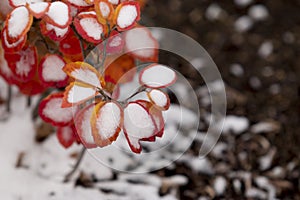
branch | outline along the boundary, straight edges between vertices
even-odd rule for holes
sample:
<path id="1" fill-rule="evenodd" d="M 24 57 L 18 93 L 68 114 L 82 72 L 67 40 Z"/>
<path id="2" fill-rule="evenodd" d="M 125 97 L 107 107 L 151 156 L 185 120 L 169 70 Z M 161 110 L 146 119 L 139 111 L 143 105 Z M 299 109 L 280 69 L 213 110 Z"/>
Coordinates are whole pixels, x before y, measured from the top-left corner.
<path id="1" fill-rule="evenodd" d="M 83 147 L 79 156 L 72 170 L 65 176 L 64 181 L 65 183 L 69 182 L 72 177 L 77 170 L 83 158 L 86 151 L 86 149 L 87 148 Z"/>

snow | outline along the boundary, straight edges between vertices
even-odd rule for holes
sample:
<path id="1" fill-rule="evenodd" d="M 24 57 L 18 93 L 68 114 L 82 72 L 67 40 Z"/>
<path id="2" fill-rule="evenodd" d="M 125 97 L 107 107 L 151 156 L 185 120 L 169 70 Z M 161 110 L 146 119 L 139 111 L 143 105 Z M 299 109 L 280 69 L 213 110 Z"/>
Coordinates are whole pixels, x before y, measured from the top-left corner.
<path id="1" fill-rule="evenodd" d="M 70 122 L 73 118 L 73 114 L 72 109 L 74 108 L 61 108 L 62 102 L 62 98 L 53 98 L 49 100 L 46 105 L 42 112 L 42 114 L 49 118 L 53 121 L 61 123 L 66 122 Z"/>
<path id="2" fill-rule="evenodd" d="M 140 83 L 146 86 L 146 87 L 155 88 L 159 88 L 166 87 L 172 84 L 176 81 L 176 74 L 173 70 L 166 66 L 159 64 L 154 64 L 145 68 L 140 74 Z"/>
<path id="3" fill-rule="evenodd" d="M 125 109 L 124 110 L 124 128 L 129 136 L 133 139 L 134 138 L 138 139 L 145 138 L 152 136 L 155 130 L 155 126 L 153 121 L 151 117 L 145 108 L 140 105 L 136 103 L 129 103 Z"/>
<path id="4" fill-rule="evenodd" d="M 152 102 L 156 105 L 162 108 L 165 108 L 163 107 L 167 106 L 168 102 L 168 96 L 163 92 L 159 90 L 155 89 L 154 89 L 149 92 L 149 96 Z"/>
<path id="5" fill-rule="evenodd" d="M 47 13 L 46 13 L 48 17 L 54 21 L 55 23 L 56 24 L 62 28 L 64 28 L 69 25 L 70 19 L 70 11 L 68 5 L 64 3 L 59 1 L 54 1 L 56 2 L 52 2 Z"/>
<path id="6" fill-rule="evenodd" d="M 257 89 L 261 87 L 261 82 L 259 78 L 255 76 L 251 77 L 250 76 L 249 82 L 250 86 L 254 89 Z"/>
<path id="7" fill-rule="evenodd" d="M 189 155 L 184 155 L 177 161 L 185 163 L 188 166 L 195 172 L 200 173 L 211 175 L 214 174 L 212 163 L 206 158 L 199 159 L 201 158 L 198 157 Z"/>
<path id="8" fill-rule="evenodd" d="M 239 64 L 235 63 L 236 64 L 232 64 L 230 67 L 230 70 L 231 74 L 235 75 L 237 77 L 242 77 L 244 75 L 244 71 L 243 67 Z"/>
<path id="9" fill-rule="evenodd" d="M 245 7 L 252 3 L 253 0 L 234 0 L 234 3 L 240 7 Z"/>
<path id="10" fill-rule="evenodd" d="M 34 66 L 36 63 L 36 59 L 35 52 L 30 48 L 25 49 L 27 50 L 21 51 L 20 52 L 20 56 L 21 56 L 19 61 L 17 62 L 16 63 L 16 70 L 15 70 L 17 75 L 22 76 L 23 76 L 27 77 L 32 70 L 35 70 Z"/>
<path id="11" fill-rule="evenodd" d="M 212 21 L 216 20 L 220 18 L 223 11 L 221 7 L 218 4 L 214 3 L 210 5 L 209 6 L 206 11 L 205 14 L 206 18 L 211 21 Z"/>
<path id="12" fill-rule="evenodd" d="M 277 127 L 275 126 L 277 125 L 271 122 L 267 122 L 267 121 L 265 122 L 260 122 L 256 124 L 254 124 L 251 128 L 251 132 L 258 134 L 259 133 L 264 133 L 271 132 L 275 130 L 276 130 Z"/>
<path id="13" fill-rule="evenodd" d="M 66 1 L 74 5 L 81 7 L 87 7 L 91 5 L 92 4 L 88 4 L 85 0 L 68 0 Z"/>
<path id="14" fill-rule="evenodd" d="M 134 23 L 135 23 L 136 18 L 138 17 L 138 13 L 137 8 L 135 5 L 125 5 L 123 6 L 122 6 L 118 14 L 117 19 L 117 24 L 120 28 L 124 29 L 130 26 Z"/>
<path id="15" fill-rule="evenodd" d="M 40 14 L 45 13 L 49 7 L 50 5 L 49 3 L 45 2 L 37 2 L 39 3 L 29 4 L 28 6 L 30 10 L 30 11 L 37 15 Z"/>
<path id="16" fill-rule="evenodd" d="M 47 23 L 46 25 L 46 29 L 49 31 L 54 30 L 55 33 L 57 37 L 63 37 L 68 33 L 69 29 L 69 27 L 63 28 L 64 29 L 55 26 L 51 24 Z"/>
<path id="17" fill-rule="evenodd" d="M 145 28 L 135 28 L 125 32 L 125 43 L 127 51 L 128 52 L 140 58 L 147 59 L 154 57 L 156 53 L 156 51 L 155 51 L 158 47 L 157 41 L 152 37 L 151 32 Z"/>
<path id="18" fill-rule="evenodd" d="M 96 124 L 97 131 L 101 138 L 106 139 L 108 139 L 112 137 L 117 133 L 117 129 L 120 128 L 121 121 L 122 115 L 121 117 L 122 112 L 120 108 L 116 103 L 112 102 L 108 102 L 100 108 L 96 114 L 97 115 Z"/>
<path id="19" fill-rule="evenodd" d="M 247 118 L 243 117 L 236 116 L 230 115 L 228 115 L 225 119 L 223 127 L 223 132 L 227 133 L 231 131 L 235 134 L 239 134 L 247 130 L 249 126 L 249 122 Z"/>
<path id="20" fill-rule="evenodd" d="M 79 114 L 75 117 L 75 125 L 78 132 L 80 136 L 81 140 L 85 141 L 84 142 L 84 144 L 95 144 L 94 139 L 92 135 L 91 123 L 90 120 L 95 107 L 93 104 L 92 106 L 88 107 L 87 107 Z"/>
<path id="21" fill-rule="evenodd" d="M 227 183 L 225 178 L 220 176 L 216 177 L 216 178 L 214 182 L 214 185 L 213 186 L 215 191 L 218 196 L 223 195 L 226 189 L 226 187 Z"/>
<path id="22" fill-rule="evenodd" d="M 70 75 L 77 81 L 78 81 L 89 84 L 96 87 L 101 88 L 102 88 L 97 74 L 94 71 L 87 67 L 86 67 L 83 66 L 78 69 L 75 69 L 70 72 Z"/>
<path id="23" fill-rule="evenodd" d="M 75 83 L 75 84 L 72 85 L 71 88 L 68 93 L 67 101 L 70 103 L 78 103 L 91 97 L 95 96 L 96 91 L 92 88 L 87 87 L 83 87 Z"/>
<path id="24" fill-rule="evenodd" d="M 268 56 L 272 54 L 273 50 L 273 45 L 271 41 L 266 41 L 262 43 L 258 50 L 258 55 L 262 58 L 267 58 Z"/>
<path id="25" fill-rule="evenodd" d="M 7 25 L 7 29 L 9 37 L 16 38 L 18 38 L 24 31 L 28 26 L 30 22 L 30 18 L 28 9 L 25 7 L 22 6 L 15 8 L 11 13 L 10 17 L 9 17 Z"/>
<path id="26" fill-rule="evenodd" d="M 90 18 L 84 18 L 80 19 L 80 24 L 83 29 L 89 37 L 93 38 L 95 40 L 101 40 L 101 35 L 103 32 L 103 28 L 98 22 L 96 18 L 92 18 L 92 17 Z"/>
<path id="27" fill-rule="evenodd" d="M 255 20 L 259 21 L 261 20 L 265 20 L 269 15 L 267 8 L 263 5 L 259 4 L 258 5 L 254 5 L 250 7 L 248 11 L 248 15 Z"/>
<path id="28" fill-rule="evenodd" d="M 19 40 L 13 43 L 9 43 L 7 39 L 7 36 L 5 32 L 3 32 L 5 46 L 9 48 L 13 48 L 16 47 L 22 43 L 23 43 L 26 37 L 26 36 L 21 37 Z"/>
<path id="29" fill-rule="evenodd" d="M 45 81 L 61 81 L 66 79 L 67 75 L 62 69 L 64 67 L 65 63 L 59 56 L 53 54 L 48 56 L 47 56 L 41 66 L 43 68 L 42 71 L 42 75 Z"/>
<path id="30" fill-rule="evenodd" d="M 102 0 L 99 5 L 102 16 L 102 17 L 107 18 L 109 15 L 111 11 L 109 6 L 106 2 L 102 2 Z"/>
<path id="31" fill-rule="evenodd" d="M 108 0 L 108 2 L 109 2 L 114 5 L 115 5 L 119 4 L 119 0 Z"/>
<path id="32" fill-rule="evenodd" d="M 249 16 L 245 15 L 246 16 L 242 16 L 238 18 L 235 22 L 234 26 L 237 31 L 240 32 L 245 32 L 252 28 L 253 22 L 253 21 Z"/>
<path id="33" fill-rule="evenodd" d="M 6 1 L 11 1 L 14 6 L 16 7 L 20 6 L 24 6 L 27 4 L 25 3 L 31 4 L 41 2 L 45 0 L 3 0 Z"/>

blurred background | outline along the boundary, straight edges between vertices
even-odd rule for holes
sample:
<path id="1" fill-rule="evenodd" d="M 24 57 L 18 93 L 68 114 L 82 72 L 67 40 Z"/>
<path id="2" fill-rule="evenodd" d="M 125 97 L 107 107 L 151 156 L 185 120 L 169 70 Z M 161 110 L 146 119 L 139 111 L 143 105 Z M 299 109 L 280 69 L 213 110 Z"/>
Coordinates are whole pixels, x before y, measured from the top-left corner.
<path id="1" fill-rule="evenodd" d="M 268 198 L 291 199 L 300 199 L 300 153 L 300 136 L 299 119 L 300 107 L 299 100 L 300 50 L 299 46 L 300 42 L 300 0 L 285 1 L 233 0 L 216 1 L 202 0 L 169 0 L 161 1 L 149 0 L 144 13 L 144 25 L 151 26 L 169 28 L 186 34 L 194 39 L 207 50 L 218 67 L 226 86 L 227 98 L 227 115 L 231 117 L 235 116 L 247 120 L 248 126 L 240 133 L 235 133 L 234 130 L 222 135 L 220 141 L 214 150 L 221 150 L 222 156 L 215 156 L 214 151 L 208 156 L 214 170 L 213 174 L 195 172 L 185 165 L 177 164 L 174 170 L 162 170 L 157 173 L 166 176 L 172 174 L 183 174 L 189 177 L 188 185 L 180 188 L 180 199 L 196 199 L 201 196 L 211 198 L 219 197 L 229 199 L 233 198 L 262 199 Z M 178 58 L 171 58 L 161 53 L 160 60 L 176 68 L 188 78 L 193 87 L 197 89 L 203 82 L 190 66 Z M 195 142 L 190 150 L 197 156 L 199 144 Z M 215 186 L 216 182 L 225 185 L 217 192 Z M 201 111 L 209 109 L 200 103 Z M 198 92 L 199 102 L 203 96 Z M 239 121 L 231 121 L 238 126 Z"/>

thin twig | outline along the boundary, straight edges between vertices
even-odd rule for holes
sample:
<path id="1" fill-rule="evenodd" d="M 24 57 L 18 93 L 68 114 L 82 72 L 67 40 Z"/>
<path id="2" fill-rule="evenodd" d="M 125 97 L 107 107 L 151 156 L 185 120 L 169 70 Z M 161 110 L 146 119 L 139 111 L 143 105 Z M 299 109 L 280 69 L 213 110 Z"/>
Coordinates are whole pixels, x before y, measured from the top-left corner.
<path id="1" fill-rule="evenodd" d="M 7 97 L 6 104 L 6 109 L 7 113 L 10 113 L 11 109 L 11 105 L 12 95 L 12 89 L 11 85 L 8 85 Z"/>
<path id="2" fill-rule="evenodd" d="M 74 174 L 77 170 L 83 158 L 86 151 L 86 149 L 87 148 L 83 147 L 79 156 L 76 162 L 76 163 L 73 168 L 65 177 L 64 181 L 65 183 L 70 181 L 70 180 Z"/>
<path id="3" fill-rule="evenodd" d="M 145 91 L 146 87 L 142 85 L 143 86 L 140 86 L 136 92 L 135 92 L 130 96 L 120 103 L 125 104 L 129 101 L 128 100 L 140 93 L 144 91 Z"/>
<path id="4" fill-rule="evenodd" d="M 27 99 L 27 108 L 31 107 L 32 103 L 32 99 L 31 96 L 28 96 Z"/>

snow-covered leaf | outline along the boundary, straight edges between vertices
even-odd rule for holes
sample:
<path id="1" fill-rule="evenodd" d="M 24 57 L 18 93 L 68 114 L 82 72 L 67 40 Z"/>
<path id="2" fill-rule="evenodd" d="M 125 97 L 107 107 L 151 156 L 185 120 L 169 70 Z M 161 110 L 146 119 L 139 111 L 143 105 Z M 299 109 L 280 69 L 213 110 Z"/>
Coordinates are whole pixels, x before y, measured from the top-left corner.
<path id="1" fill-rule="evenodd" d="M 118 5 L 118 6 L 116 9 L 114 17 L 114 23 L 116 24 L 119 31 L 123 31 L 128 30 L 133 27 L 140 18 L 140 7 L 138 3 L 139 2 L 131 1 L 127 1 L 129 2 L 124 2 Z"/>
<path id="2" fill-rule="evenodd" d="M 74 20 L 74 24 L 77 31 L 83 38 L 89 42 L 94 43 L 100 43 L 102 40 L 102 35 L 105 34 L 106 30 L 106 26 L 98 22 L 97 17 L 96 15 L 90 12 L 88 12 L 90 13 L 84 12 L 88 14 L 80 14 L 80 12 Z"/>
<path id="3" fill-rule="evenodd" d="M 146 141 L 155 141 L 156 137 L 162 137 L 162 136 L 164 132 L 164 119 L 162 114 L 162 110 L 158 109 L 154 104 L 148 101 L 144 100 L 137 100 L 135 102 L 141 105 L 146 108 L 153 119 L 156 127 L 155 133 L 151 137 L 147 138 L 144 138 L 141 140 Z"/>
<path id="4" fill-rule="evenodd" d="M 156 130 L 156 126 L 153 118 L 149 113 L 148 109 L 144 107 L 144 106 L 138 103 L 134 102 L 130 102 L 126 107 L 124 110 L 124 123 L 123 127 L 124 133 L 131 149 L 132 151 L 136 153 L 140 153 L 141 149 L 140 140 L 147 138 L 151 138 L 151 137 L 155 136 Z"/>
<path id="5" fill-rule="evenodd" d="M 5 52 L 16 52 L 21 50 L 24 46 L 27 40 L 27 34 L 26 34 L 17 41 L 12 43 L 10 43 L 7 39 L 7 30 L 8 29 L 4 28 L 1 33 L 1 42 L 3 49 L 4 47 Z"/>
<path id="6" fill-rule="evenodd" d="M 84 0 L 66 0 L 66 2 L 70 3 L 70 4 L 79 8 L 84 8 L 89 7 L 93 5 L 92 3 L 89 3 Z"/>
<path id="7" fill-rule="evenodd" d="M 64 66 L 63 71 L 73 78 L 77 81 L 87 84 L 93 87 L 102 88 L 101 84 L 105 84 L 103 83 L 101 83 L 102 78 L 99 72 L 93 67 L 87 63 L 81 62 L 71 62 L 73 63 L 69 63 Z"/>
<path id="8" fill-rule="evenodd" d="M 14 75 L 9 67 L 7 62 L 4 56 L 4 50 L 0 44 L 0 74 L 5 80 L 8 84 L 12 84 L 16 83 L 17 80 L 16 79 Z"/>
<path id="9" fill-rule="evenodd" d="M 41 59 L 38 70 L 39 77 L 40 79 L 45 85 L 50 86 L 62 87 L 66 86 L 68 81 L 68 77 L 66 73 L 62 70 L 66 63 L 63 58 L 58 55 L 54 54 L 47 54 Z"/>
<path id="10" fill-rule="evenodd" d="M 6 23 L 7 32 L 6 30 L 7 36 L 7 41 L 10 43 L 14 43 L 20 40 L 20 38 L 24 37 L 24 35 L 26 35 L 30 28 L 32 24 L 33 20 L 33 16 L 32 16 L 27 8 L 23 6 L 21 6 L 16 8 L 7 16 Z"/>
<path id="11" fill-rule="evenodd" d="M 106 146 L 110 144 L 117 139 L 118 136 L 122 126 L 123 112 L 121 107 L 115 102 L 101 102 L 96 105 L 91 120 L 92 129 L 92 133 L 96 144 L 100 147 L 102 147 Z"/>
<path id="12" fill-rule="evenodd" d="M 6 59 L 11 70 L 16 78 L 21 81 L 24 82 L 28 81 L 33 78 L 36 72 L 37 66 L 37 51 L 35 46 L 25 46 L 23 49 L 17 52 L 13 53 L 5 53 L 4 55 Z"/>
<path id="13" fill-rule="evenodd" d="M 50 95 L 46 98 L 41 101 L 39 107 L 39 114 L 42 119 L 46 122 L 50 123 L 55 126 L 65 126 L 70 125 L 73 121 L 73 114 L 74 108 L 62 108 L 62 103 L 64 94 L 62 93 L 55 93 Z"/>
<path id="14" fill-rule="evenodd" d="M 56 2 L 52 2 L 45 17 L 44 18 L 46 22 L 55 26 L 63 29 L 70 25 L 72 20 L 70 7 L 66 4 L 62 2 L 58 1 L 54 1 Z"/>
<path id="15" fill-rule="evenodd" d="M 71 29 L 68 25 L 66 28 L 60 28 L 56 26 L 46 22 L 47 21 L 43 20 L 40 22 L 40 26 L 41 32 L 42 34 L 49 37 L 51 39 L 55 41 L 60 41 L 64 39 L 68 34 Z"/>
<path id="16" fill-rule="evenodd" d="M 147 95 L 151 102 L 159 108 L 157 109 L 163 110 L 167 110 L 169 108 L 170 104 L 170 100 L 168 94 L 160 90 L 156 89 L 153 89 L 148 92 L 147 91 Z"/>
<path id="17" fill-rule="evenodd" d="M 70 126 L 65 126 L 63 127 L 59 127 L 57 128 L 57 132 L 56 134 L 59 141 L 61 145 L 65 147 L 65 148 L 69 148 L 74 142 L 75 140 L 76 142 L 76 137 L 75 137 L 73 128 Z"/>
<path id="18" fill-rule="evenodd" d="M 120 2 L 120 0 L 108 0 L 108 2 L 114 5 L 118 5 Z"/>
<path id="19" fill-rule="evenodd" d="M 140 72 L 139 79 L 140 84 L 147 86 L 145 87 L 154 88 L 162 88 L 167 87 L 175 83 L 177 78 L 176 79 L 176 74 L 173 70 L 166 66 L 159 64 L 152 64 L 145 68 Z"/>
<path id="20" fill-rule="evenodd" d="M 121 34 L 116 31 L 112 31 L 108 39 L 107 38 L 106 51 L 108 54 L 112 54 L 121 53 L 125 45 L 125 41 L 122 34 Z"/>
<path id="21" fill-rule="evenodd" d="M 139 59 L 146 62 L 157 62 L 158 60 L 158 51 L 159 45 L 157 41 L 152 35 L 150 31 L 147 28 L 143 27 L 138 27 L 140 28 L 135 28 L 126 32 L 125 33 L 125 47 L 128 53 L 132 54 L 135 58 Z"/>
<path id="22" fill-rule="evenodd" d="M 25 6 L 27 4 L 32 4 L 40 2 L 42 2 L 45 0 L 8 0 L 11 6 L 14 7 Z M 6 0 L 1 0 L 4 1 L 8 1 Z"/>
<path id="23" fill-rule="evenodd" d="M 87 100 L 95 97 L 96 93 L 96 90 L 88 85 L 85 84 L 80 82 L 71 82 L 66 88 L 64 94 L 63 102 L 62 103 L 62 107 L 67 108 L 65 107 L 69 107 L 83 103 Z"/>
<path id="24" fill-rule="evenodd" d="M 32 4 L 27 4 L 26 6 L 30 12 L 35 18 L 39 19 L 43 17 L 48 10 L 50 6 L 50 3 L 48 2 L 40 2 Z"/>
<path id="25" fill-rule="evenodd" d="M 95 3 L 95 10 L 97 14 L 97 18 L 100 23 L 105 24 L 112 19 L 114 11 L 113 5 L 106 0 L 95 0 L 94 5 Z"/>
<path id="26" fill-rule="evenodd" d="M 96 148 L 97 146 L 94 141 L 94 139 L 92 135 L 91 122 L 91 117 L 95 107 L 95 104 L 90 104 L 90 105 L 81 110 L 76 114 L 75 119 L 75 126 L 79 137 L 83 145 L 87 148 Z"/>

